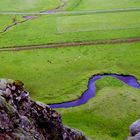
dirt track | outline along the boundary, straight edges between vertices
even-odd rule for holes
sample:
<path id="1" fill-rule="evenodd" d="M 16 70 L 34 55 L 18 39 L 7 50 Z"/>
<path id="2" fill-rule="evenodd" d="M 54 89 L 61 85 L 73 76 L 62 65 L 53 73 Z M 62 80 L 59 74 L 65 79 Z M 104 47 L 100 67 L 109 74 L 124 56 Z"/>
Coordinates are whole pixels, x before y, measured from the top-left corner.
<path id="1" fill-rule="evenodd" d="M 63 43 L 49 44 L 45 45 L 31 46 L 22 46 L 10 48 L 0 48 L 0 52 L 9 51 L 16 51 L 31 50 L 36 49 L 51 48 L 55 48 L 68 47 L 72 47 L 90 45 L 100 45 L 113 44 L 128 43 L 140 42 L 140 37 L 136 37 L 138 38 L 122 38 L 118 39 L 106 40 L 90 41 L 80 42 L 73 42 Z"/>

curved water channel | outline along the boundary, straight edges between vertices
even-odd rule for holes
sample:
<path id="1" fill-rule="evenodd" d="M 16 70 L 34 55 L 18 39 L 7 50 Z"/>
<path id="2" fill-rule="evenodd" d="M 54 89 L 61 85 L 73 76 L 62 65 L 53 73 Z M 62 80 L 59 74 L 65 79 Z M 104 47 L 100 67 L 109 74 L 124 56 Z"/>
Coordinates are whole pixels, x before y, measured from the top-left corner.
<path id="1" fill-rule="evenodd" d="M 72 107 L 79 106 L 88 102 L 88 100 L 89 100 L 94 97 L 95 97 L 96 93 L 96 81 L 102 78 L 107 77 L 113 77 L 132 87 L 135 88 L 136 88 L 140 89 L 140 84 L 139 84 L 137 79 L 134 76 L 130 75 L 114 74 L 96 74 L 98 75 L 94 75 L 89 79 L 88 84 L 88 89 L 85 91 L 83 93 L 80 97 L 81 98 L 75 99 L 77 100 L 70 101 L 59 103 L 50 104 L 48 105 L 52 108 L 68 108 Z"/>

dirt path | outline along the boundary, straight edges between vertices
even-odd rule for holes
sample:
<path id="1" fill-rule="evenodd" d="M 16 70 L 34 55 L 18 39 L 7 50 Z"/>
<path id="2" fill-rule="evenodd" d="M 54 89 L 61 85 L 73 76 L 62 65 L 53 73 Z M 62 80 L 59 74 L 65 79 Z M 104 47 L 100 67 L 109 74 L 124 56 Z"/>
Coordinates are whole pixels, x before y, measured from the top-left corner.
<path id="1" fill-rule="evenodd" d="M 93 41 L 77 42 L 60 43 L 49 44 L 45 45 L 31 46 L 22 46 L 10 48 L 0 48 L 0 52 L 9 51 L 19 51 L 30 50 L 39 49 L 50 48 L 54 48 L 69 47 L 74 47 L 90 45 L 100 45 L 113 44 L 128 43 L 140 42 L 140 37 L 136 37 L 138 38 L 123 38 L 108 40 L 103 40 Z"/>
<path id="2" fill-rule="evenodd" d="M 56 15 L 54 14 L 61 15 L 82 15 L 97 14 L 110 13 L 125 12 L 129 12 L 140 11 L 140 8 L 124 8 L 116 9 L 100 10 L 89 10 L 83 11 L 85 10 L 79 11 L 62 11 L 66 4 L 67 4 L 65 1 L 65 3 L 61 5 L 54 9 L 46 11 L 34 12 L 0 12 L 0 15 Z"/>

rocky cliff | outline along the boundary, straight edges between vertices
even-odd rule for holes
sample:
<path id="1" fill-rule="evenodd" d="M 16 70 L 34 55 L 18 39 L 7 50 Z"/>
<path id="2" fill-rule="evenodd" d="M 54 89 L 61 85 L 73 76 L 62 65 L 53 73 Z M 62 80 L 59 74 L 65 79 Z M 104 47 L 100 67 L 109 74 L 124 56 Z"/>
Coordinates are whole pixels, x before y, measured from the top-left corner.
<path id="1" fill-rule="evenodd" d="M 79 132 L 64 126 L 61 119 L 61 115 L 51 108 L 43 103 L 32 101 L 29 96 L 29 93 L 25 90 L 22 82 L 18 80 L 14 81 L 12 80 L 0 79 L 0 140 L 87 140 L 83 134 Z"/>

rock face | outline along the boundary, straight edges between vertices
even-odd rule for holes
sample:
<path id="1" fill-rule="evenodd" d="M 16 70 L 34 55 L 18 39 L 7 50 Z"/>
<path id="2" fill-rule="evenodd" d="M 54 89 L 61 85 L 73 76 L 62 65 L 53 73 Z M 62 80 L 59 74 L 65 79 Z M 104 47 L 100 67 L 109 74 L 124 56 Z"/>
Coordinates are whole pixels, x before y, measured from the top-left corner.
<path id="1" fill-rule="evenodd" d="M 83 134 L 67 127 L 66 127 L 62 124 L 61 115 L 59 114 L 48 106 L 44 104 L 39 102 L 35 102 L 30 99 L 29 94 L 28 92 L 24 90 L 22 82 L 18 80 L 14 81 L 12 80 L 0 79 L 0 140 L 87 140 Z"/>

